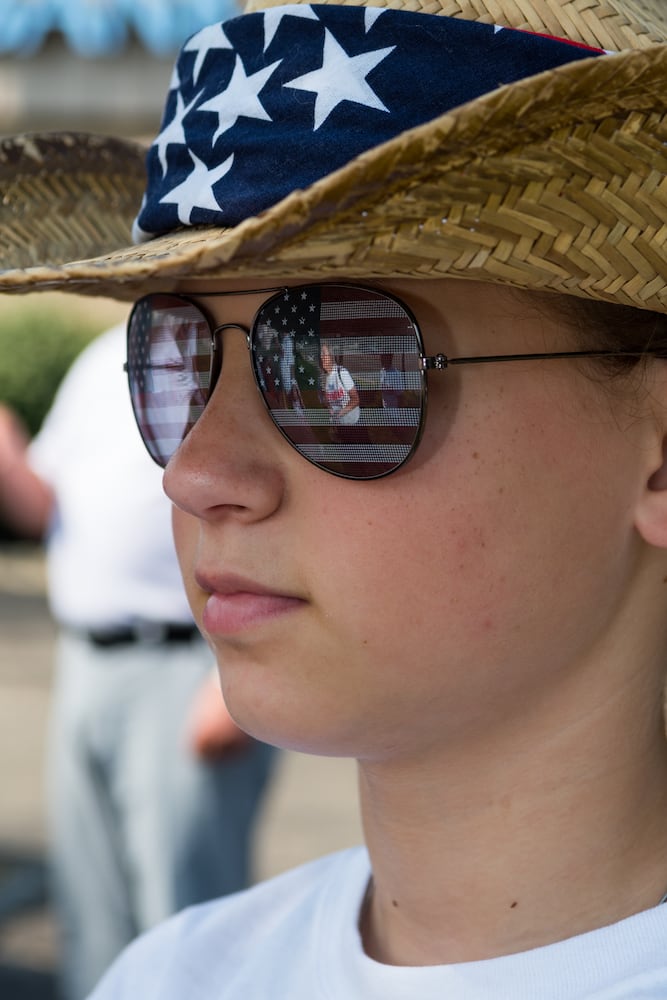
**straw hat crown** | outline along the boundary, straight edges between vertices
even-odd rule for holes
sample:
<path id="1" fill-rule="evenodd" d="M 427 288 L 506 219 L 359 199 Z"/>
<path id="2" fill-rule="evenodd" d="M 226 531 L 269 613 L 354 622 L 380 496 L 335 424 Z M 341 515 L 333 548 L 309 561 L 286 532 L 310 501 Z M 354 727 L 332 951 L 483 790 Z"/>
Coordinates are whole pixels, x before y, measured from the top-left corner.
<path id="1" fill-rule="evenodd" d="M 381 4 L 365 5 L 446 17 L 561 38 L 614 54 L 579 52 L 572 60 L 493 88 L 368 147 L 335 169 L 324 161 L 320 177 L 229 224 L 180 224 L 138 246 L 131 245 L 130 228 L 140 206 L 144 184 L 144 151 L 138 146 L 78 136 L 40 136 L 0 143 L 0 291 L 22 291 L 50 287 L 131 298 L 149 289 L 172 288 L 178 281 L 240 276 L 317 280 L 322 275 L 366 279 L 406 276 L 473 279 L 570 294 L 667 312 L 667 4 L 660 0 L 394 0 Z M 276 0 L 251 0 L 248 11 L 256 16 L 278 4 Z M 353 1 L 335 7 L 361 7 Z"/>
<path id="2" fill-rule="evenodd" d="M 658 42 L 667 41 L 667 4 L 662 0 L 560 0 L 387 0 L 370 0 L 363 5 L 385 7 L 459 18 L 567 38 L 594 47 L 615 51 L 631 48 L 643 48 Z M 249 0 L 244 9 L 248 12 L 281 5 L 285 0 Z M 346 5 L 361 5 L 359 0 L 345 0 Z M 340 0 L 321 0 L 325 3 L 336 3 Z"/>

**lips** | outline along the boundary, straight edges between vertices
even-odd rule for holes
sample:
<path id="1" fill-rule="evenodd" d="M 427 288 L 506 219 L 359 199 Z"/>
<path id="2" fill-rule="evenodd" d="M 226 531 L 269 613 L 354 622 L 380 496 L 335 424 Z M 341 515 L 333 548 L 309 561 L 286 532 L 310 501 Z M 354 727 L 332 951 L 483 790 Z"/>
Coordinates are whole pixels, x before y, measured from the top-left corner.
<path id="1" fill-rule="evenodd" d="M 230 636 L 253 629 L 260 628 L 305 606 L 305 601 L 301 598 L 279 591 L 245 578 L 233 575 L 209 576 L 203 573 L 196 573 L 197 584 L 209 595 L 204 606 L 202 625 L 207 634 L 221 637 Z"/>

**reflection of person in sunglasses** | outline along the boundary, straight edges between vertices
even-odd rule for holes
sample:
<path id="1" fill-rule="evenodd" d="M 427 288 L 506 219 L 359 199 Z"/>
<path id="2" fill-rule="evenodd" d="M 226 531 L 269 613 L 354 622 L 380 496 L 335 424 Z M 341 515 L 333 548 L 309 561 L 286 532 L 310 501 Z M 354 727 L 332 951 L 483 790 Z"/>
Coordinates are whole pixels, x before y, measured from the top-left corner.
<path id="1" fill-rule="evenodd" d="M 303 412 L 304 406 L 298 382 L 295 376 L 295 362 L 294 337 L 292 333 L 285 333 L 281 339 L 281 353 L 280 362 L 281 380 L 284 402 L 285 406 L 290 407 L 298 412 Z"/>
<path id="2" fill-rule="evenodd" d="M 381 359 L 380 382 L 380 388 L 382 400 L 382 404 L 385 409 L 392 409 L 399 406 L 404 388 L 402 375 L 394 366 L 392 354 L 384 354 Z"/>
<path id="3" fill-rule="evenodd" d="M 205 32 L 186 43 L 168 100 L 165 130 L 148 155 L 149 186 L 133 232 L 137 245 L 80 246 L 84 224 L 54 262 L 12 250 L 6 288 L 55 287 L 138 298 L 152 315 L 164 293 L 172 316 L 192 297 L 203 342 L 225 347 L 204 411 L 184 439 L 171 441 L 169 414 L 146 418 L 144 439 L 156 423 L 182 570 L 194 612 L 216 653 L 226 702 L 242 728 L 276 745 L 356 758 L 366 846 L 327 857 L 227 901 L 189 911 L 140 941 L 109 973 L 93 1000 L 187 1000 L 223 996 L 225 1000 L 440 1000 L 665 1000 L 667 989 L 667 758 L 663 706 L 667 653 L 667 144 L 667 23 L 662 0 L 475 0 L 469 3 L 396 0 L 397 9 L 348 3 L 267 7 Z M 351 371 L 365 405 L 358 427 L 332 427 L 313 390 L 305 429 L 257 392 L 256 325 L 286 307 L 298 320 L 298 340 L 332 372 L 336 358 Z M 380 404 L 381 356 L 400 356 L 407 398 L 391 410 Z M 59 153 L 75 188 L 86 145 L 72 138 Z M 144 173 L 128 150 L 117 172 L 126 182 Z M 26 173 L 38 171 L 42 146 L 31 136 Z M 105 143 L 95 177 L 107 180 L 113 147 Z M 130 342 L 152 347 L 133 317 Z"/>
<path id="4" fill-rule="evenodd" d="M 322 345 L 320 354 L 322 367 L 325 373 L 324 384 L 324 395 L 330 414 L 332 422 L 341 425 L 352 425 L 358 423 L 360 415 L 359 400 L 359 395 L 352 377 L 348 370 L 336 362 L 330 348 L 326 345 Z"/>

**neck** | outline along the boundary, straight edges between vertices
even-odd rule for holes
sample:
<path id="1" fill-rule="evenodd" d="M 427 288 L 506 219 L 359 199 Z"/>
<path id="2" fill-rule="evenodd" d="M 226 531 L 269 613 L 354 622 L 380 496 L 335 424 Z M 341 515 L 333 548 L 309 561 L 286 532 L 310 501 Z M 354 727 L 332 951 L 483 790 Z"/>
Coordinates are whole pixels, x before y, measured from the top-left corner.
<path id="1" fill-rule="evenodd" d="M 527 950 L 600 927 L 657 904 L 667 889 L 667 745 L 656 689 L 641 693 L 623 686 L 608 690 L 604 705 L 587 702 L 582 690 L 569 713 L 556 698 L 547 711 L 528 713 L 476 736 L 473 749 L 459 746 L 417 757 L 359 763 L 363 821 L 373 869 L 373 881 L 362 925 L 366 949 L 376 959 L 390 964 L 421 965 L 469 961 Z"/>

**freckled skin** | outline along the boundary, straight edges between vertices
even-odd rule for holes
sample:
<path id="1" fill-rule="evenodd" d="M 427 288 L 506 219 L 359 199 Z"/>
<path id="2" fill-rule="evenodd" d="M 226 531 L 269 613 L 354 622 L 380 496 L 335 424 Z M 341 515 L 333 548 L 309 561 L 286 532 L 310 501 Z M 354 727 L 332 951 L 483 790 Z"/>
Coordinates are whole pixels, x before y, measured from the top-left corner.
<path id="1" fill-rule="evenodd" d="M 206 596 L 193 584 L 190 566 L 198 556 L 307 597 L 302 616 L 281 631 L 233 643 L 212 641 L 220 661 L 227 700 L 243 725 L 265 739 L 318 752 L 377 756 L 455 736 L 472 721 L 485 726 L 483 705 L 510 718 L 526 697 L 539 697 L 569 661 L 595 639 L 595 630 L 612 611 L 628 552 L 607 545 L 628 508 L 608 499 L 628 489 L 624 468 L 636 451 L 631 434 L 622 435 L 611 416 L 585 417 L 592 384 L 569 363 L 494 365 L 455 369 L 430 376 L 427 426 L 416 456 L 400 472 L 376 482 L 356 483 L 332 477 L 303 461 L 272 427 L 253 386 L 245 345 L 229 334 L 221 382 L 206 411 L 168 468 L 165 483 L 175 502 L 190 513 L 180 546 L 188 589 L 199 621 Z M 539 342 L 563 348 L 563 330 L 500 289 L 454 282 L 396 282 L 390 286 L 418 315 L 428 352 L 524 352 Z M 253 295 L 234 303 L 212 298 L 206 304 L 221 321 L 231 314 L 241 323 L 258 307 Z M 610 484 L 606 458 L 610 439 L 620 452 Z M 579 559 L 583 546 L 591 555 L 584 566 Z M 574 623 L 563 641 L 562 621 Z M 581 614 L 593 602 L 597 615 Z"/>

